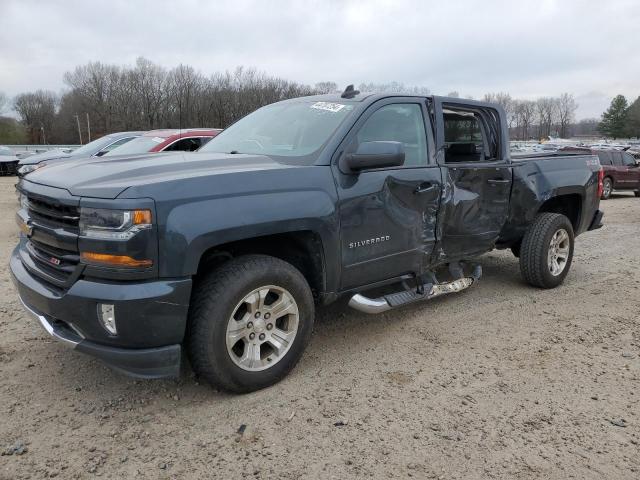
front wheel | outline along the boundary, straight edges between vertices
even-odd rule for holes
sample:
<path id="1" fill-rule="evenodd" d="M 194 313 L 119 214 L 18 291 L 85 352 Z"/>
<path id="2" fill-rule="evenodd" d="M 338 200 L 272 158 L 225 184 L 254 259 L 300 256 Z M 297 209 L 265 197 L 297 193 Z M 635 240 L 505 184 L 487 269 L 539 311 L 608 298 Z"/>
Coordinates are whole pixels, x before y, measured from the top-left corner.
<path id="1" fill-rule="evenodd" d="M 529 228 L 523 239 L 520 254 L 520 268 L 523 278 L 531 285 L 543 288 L 555 288 L 563 282 L 571 266 L 574 249 L 574 234 L 572 224 L 566 216 L 555 213 L 543 213 L 536 216 L 533 223 Z"/>
<path id="2" fill-rule="evenodd" d="M 314 306 L 312 293 L 304 277 L 298 270 L 288 263 L 276 258 L 262 255 L 249 255 L 231 260 L 212 272 L 195 288 L 189 318 L 188 350 L 192 366 L 195 372 L 214 386 L 224 390 L 240 393 L 248 392 L 267 387 L 279 381 L 296 365 L 309 341 L 313 329 L 314 317 Z"/>
<path id="3" fill-rule="evenodd" d="M 635 191 L 634 192 L 635 197 L 640 197 L 640 190 L 637 190 Z"/>

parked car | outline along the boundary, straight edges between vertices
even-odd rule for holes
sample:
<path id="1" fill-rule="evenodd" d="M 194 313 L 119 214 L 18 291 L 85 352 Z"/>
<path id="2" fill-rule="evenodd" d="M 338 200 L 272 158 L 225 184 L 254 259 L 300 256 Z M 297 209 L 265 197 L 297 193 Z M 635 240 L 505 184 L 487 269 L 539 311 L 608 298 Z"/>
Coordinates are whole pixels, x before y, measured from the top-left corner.
<path id="1" fill-rule="evenodd" d="M 637 161 L 631 153 L 627 151 L 609 149 L 605 150 L 599 149 L 587 149 L 572 148 L 564 151 L 569 151 L 574 150 L 597 155 L 604 171 L 603 178 L 603 189 L 601 198 L 604 200 L 609 199 L 614 190 L 633 190 L 636 197 L 640 197 L 640 166 Z"/>
<path id="2" fill-rule="evenodd" d="M 563 282 L 572 264 L 575 236 L 601 227 L 603 214 L 599 209 L 603 173 L 597 158 L 589 154 L 541 153 L 511 157 L 505 112 L 499 105 L 456 98 L 360 94 L 351 88 L 341 94 L 292 99 L 261 108 L 228 128 L 193 155 L 137 155 L 126 161 L 92 160 L 90 169 L 69 161 L 38 170 L 19 181 L 21 208 L 16 216 L 22 233 L 9 264 L 22 304 L 49 334 L 71 348 L 99 358 L 120 371 L 147 378 L 178 375 L 183 348 L 199 377 L 222 389 L 244 393 L 276 383 L 295 366 L 312 336 L 315 303 L 326 304 L 346 295 L 352 308 L 373 314 L 466 289 L 481 278 L 479 256 L 496 248 L 510 248 L 519 259 L 522 277 L 534 287 L 555 288 Z M 383 285 L 387 294 L 375 293 Z"/>
<path id="3" fill-rule="evenodd" d="M 17 166 L 19 159 L 10 148 L 4 146 L 0 146 L 0 176 L 15 175 L 17 171 Z"/>
<path id="4" fill-rule="evenodd" d="M 62 149 L 51 150 L 33 155 L 20 160 L 18 168 L 18 172 L 19 176 L 23 176 L 37 169 L 45 162 L 49 164 L 56 161 L 86 157 L 99 157 L 111 151 L 140 136 L 144 132 L 134 131 L 109 134 L 97 139 L 69 152 Z"/>
<path id="5" fill-rule="evenodd" d="M 154 130 L 146 132 L 136 139 L 122 146 L 107 153 L 106 156 L 114 156 L 131 155 L 147 153 L 178 151 L 187 151 L 192 152 L 197 150 L 215 136 L 220 133 L 221 129 L 166 129 L 164 130 Z"/>

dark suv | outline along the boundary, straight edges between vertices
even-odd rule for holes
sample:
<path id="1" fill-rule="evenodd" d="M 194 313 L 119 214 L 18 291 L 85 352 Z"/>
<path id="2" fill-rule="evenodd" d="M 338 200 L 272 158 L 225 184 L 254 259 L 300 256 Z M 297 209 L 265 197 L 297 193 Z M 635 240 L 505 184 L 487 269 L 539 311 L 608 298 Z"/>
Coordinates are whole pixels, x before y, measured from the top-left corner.
<path id="1" fill-rule="evenodd" d="M 585 153 L 591 153 L 598 156 L 604 171 L 602 194 L 601 198 L 604 200 L 609 199 L 614 190 L 633 190 L 636 197 L 640 197 L 640 167 L 633 155 L 625 151 L 613 150 L 603 150 L 584 148 L 567 148 L 562 151 L 573 150 L 578 150 Z"/>

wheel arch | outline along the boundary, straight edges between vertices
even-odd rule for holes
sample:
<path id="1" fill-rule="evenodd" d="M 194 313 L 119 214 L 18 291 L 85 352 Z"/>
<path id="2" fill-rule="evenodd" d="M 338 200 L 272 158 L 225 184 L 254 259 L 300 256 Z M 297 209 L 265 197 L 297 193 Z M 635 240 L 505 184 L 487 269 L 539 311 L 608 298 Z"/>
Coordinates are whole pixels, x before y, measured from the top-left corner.
<path id="1" fill-rule="evenodd" d="M 243 238 L 210 247 L 203 251 L 198 260 L 194 278 L 196 282 L 208 272 L 232 258 L 250 254 L 259 254 L 273 256 L 289 263 L 299 270 L 307 281 L 316 299 L 327 291 L 327 283 L 325 253 L 321 236 L 313 230 L 296 230 L 284 232 Z"/>
<path id="2" fill-rule="evenodd" d="M 557 195 L 543 202 L 538 210 L 538 213 L 557 213 L 565 215 L 570 221 L 575 232 L 578 232 L 582 218 L 583 196 L 579 193 L 573 192 L 571 193 L 565 193 Z"/>

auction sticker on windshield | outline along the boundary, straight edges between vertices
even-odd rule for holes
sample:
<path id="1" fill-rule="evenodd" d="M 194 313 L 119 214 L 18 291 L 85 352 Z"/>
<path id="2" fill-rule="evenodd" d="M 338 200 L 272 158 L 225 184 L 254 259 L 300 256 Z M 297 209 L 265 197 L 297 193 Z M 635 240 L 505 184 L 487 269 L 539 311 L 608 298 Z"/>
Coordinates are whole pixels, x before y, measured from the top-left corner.
<path id="1" fill-rule="evenodd" d="M 338 112 L 344 108 L 346 106 L 343 104 L 334 103 L 326 102 L 317 102 L 313 104 L 312 103 L 311 108 L 330 111 L 334 113 Z"/>

